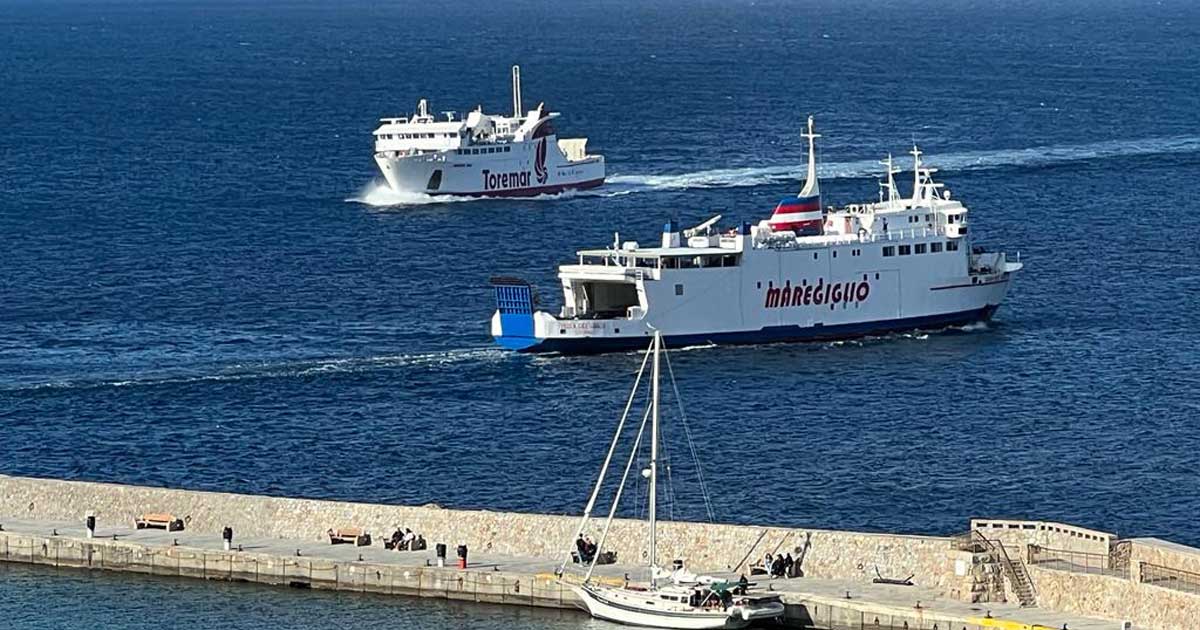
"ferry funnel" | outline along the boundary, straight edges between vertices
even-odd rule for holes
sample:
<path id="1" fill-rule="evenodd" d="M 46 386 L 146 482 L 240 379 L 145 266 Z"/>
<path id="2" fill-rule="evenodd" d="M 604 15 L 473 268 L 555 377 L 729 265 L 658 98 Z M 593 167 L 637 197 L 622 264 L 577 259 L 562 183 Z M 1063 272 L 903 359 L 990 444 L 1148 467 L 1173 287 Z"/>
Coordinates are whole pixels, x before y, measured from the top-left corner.
<path id="1" fill-rule="evenodd" d="M 513 114 L 514 118 L 519 118 L 523 115 L 522 106 L 521 85 L 520 70 L 519 65 L 512 66 L 512 88 Z"/>

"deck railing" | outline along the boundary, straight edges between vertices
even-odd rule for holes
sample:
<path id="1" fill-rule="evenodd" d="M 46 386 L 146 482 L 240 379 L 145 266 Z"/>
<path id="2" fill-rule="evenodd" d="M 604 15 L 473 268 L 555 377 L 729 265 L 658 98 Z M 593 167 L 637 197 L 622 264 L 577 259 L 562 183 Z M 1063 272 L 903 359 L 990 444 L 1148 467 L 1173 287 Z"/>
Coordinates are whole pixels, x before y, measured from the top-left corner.
<path id="1" fill-rule="evenodd" d="M 1047 548 L 1035 545 L 1029 545 L 1029 564 L 1041 568 L 1081 573 L 1086 573 L 1107 575 L 1129 579 L 1129 567 L 1115 560 L 1113 554 L 1105 554 Z"/>
<path id="2" fill-rule="evenodd" d="M 1200 594 L 1200 574 L 1149 563 L 1140 562 L 1140 582 L 1171 589 L 1191 593 Z"/>

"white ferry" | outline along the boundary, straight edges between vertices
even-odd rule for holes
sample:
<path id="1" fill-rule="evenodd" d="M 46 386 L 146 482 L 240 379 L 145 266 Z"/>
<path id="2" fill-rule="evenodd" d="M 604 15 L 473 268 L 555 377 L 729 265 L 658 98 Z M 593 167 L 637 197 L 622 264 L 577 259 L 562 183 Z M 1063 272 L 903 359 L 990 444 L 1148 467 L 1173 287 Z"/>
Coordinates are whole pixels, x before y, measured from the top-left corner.
<path id="1" fill-rule="evenodd" d="M 416 113 L 410 117 L 384 118 L 374 132 L 375 160 L 388 185 L 396 191 L 426 193 L 432 195 L 489 196 L 532 196 L 600 186 L 605 178 L 605 162 L 603 156 L 587 154 L 587 138 L 558 139 L 554 124 L 560 113 L 547 111 L 543 103 L 525 113 L 522 109 L 519 66 L 512 68 L 513 112 L 511 117 L 485 114 L 480 107 L 461 119 L 452 111 L 444 112 L 444 120 L 438 120 L 430 114 L 426 99 L 419 100 Z"/>
<path id="2" fill-rule="evenodd" d="M 491 320 L 491 335 L 504 347 L 525 352 L 590 352 L 637 349 L 658 330 L 670 346 L 842 339 L 914 329 L 934 329 L 989 320 L 1006 296 L 1013 274 L 1023 266 L 1002 254 L 971 247 L 967 208 L 932 178 L 936 170 L 922 165 L 921 151 L 914 146 L 913 189 L 911 197 L 900 197 L 889 155 L 878 201 L 821 209 L 815 163 L 815 135 L 811 117 L 808 122 L 809 153 L 807 179 L 800 196 L 781 201 L 771 219 L 723 233 L 714 228 L 719 216 L 682 233 L 671 221 L 663 230 L 661 246 L 649 248 L 616 237 L 610 248 L 578 251 L 575 263 L 559 267 L 564 299 L 559 314 L 535 311 L 532 286 L 514 278 L 493 278 L 498 307 Z"/>

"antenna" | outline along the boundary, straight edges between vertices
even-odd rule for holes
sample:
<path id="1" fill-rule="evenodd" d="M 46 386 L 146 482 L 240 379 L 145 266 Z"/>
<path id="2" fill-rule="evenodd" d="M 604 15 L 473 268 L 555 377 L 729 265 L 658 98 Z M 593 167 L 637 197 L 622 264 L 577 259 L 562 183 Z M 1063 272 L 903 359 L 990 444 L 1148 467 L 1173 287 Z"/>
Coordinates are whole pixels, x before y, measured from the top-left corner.
<path id="1" fill-rule="evenodd" d="M 518 64 L 512 67 L 512 87 L 513 113 L 514 118 L 521 118 L 522 114 L 522 104 L 521 85 L 520 68 Z"/>
<path id="2" fill-rule="evenodd" d="M 423 118 L 428 117 L 428 107 L 426 99 L 420 99 L 417 106 L 417 115 Z"/>

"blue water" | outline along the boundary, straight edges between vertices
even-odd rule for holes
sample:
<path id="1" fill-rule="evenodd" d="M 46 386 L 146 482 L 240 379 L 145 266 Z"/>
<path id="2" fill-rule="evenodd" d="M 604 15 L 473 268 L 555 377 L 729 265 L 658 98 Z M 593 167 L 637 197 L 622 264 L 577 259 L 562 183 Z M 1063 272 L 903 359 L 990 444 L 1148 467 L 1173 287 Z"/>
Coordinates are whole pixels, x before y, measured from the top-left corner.
<path id="1" fill-rule="evenodd" d="M 381 2 L 4 2 L 0 10 L 0 472 L 283 495 L 558 512 L 579 511 L 639 357 L 633 354 L 573 358 L 516 356 L 495 349 L 488 336 L 491 274 L 525 275 L 557 306 L 554 268 L 580 247 L 604 246 L 613 234 L 652 242 L 666 218 L 694 224 L 719 211 L 732 221 L 761 219 L 780 195 L 795 191 L 803 157 L 798 131 L 807 113 L 817 116 L 826 201 L 851 202 L 874 197 L 878 158 L 920 141 L 944 182 L 973 209 L 973 230 L 983 245 L 1020 252 L 1027 265 L 996 320 L 984 328 L 833 344 L 690 349 L 672 359 L 719 520 L 928 533 L 960 532 L 973 515 L 1029 516 L 1198 544 L 1197 454 L 1200 214 L 1200 9 L 1192 2 L 935 3 L 922 0 L 782 2 Z M 508 65 L 522 63 L 525 97 L 564 111 L 563 130 L 586 135 L 610 163 L 611 182 L 595 194 L 540 199 L 392 205 L 374 182 L 370 132 L 378 116 L 406 113 L 424 96 L 435 109 L 508 108 Z M 693 476 L 679 461 L 675 517 L 702 517 Z M 682 456 L 681 431 L 668 427 L 668 450 Z M 64 586 L 88 597 L 95 587 L 86 582 Z"/>

